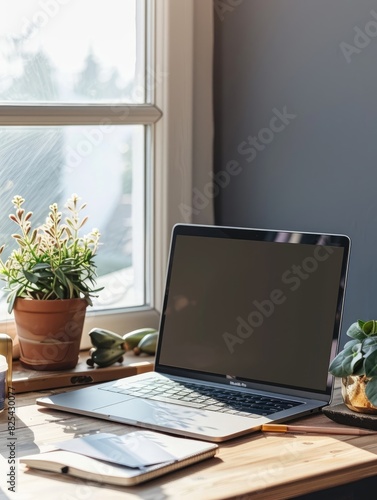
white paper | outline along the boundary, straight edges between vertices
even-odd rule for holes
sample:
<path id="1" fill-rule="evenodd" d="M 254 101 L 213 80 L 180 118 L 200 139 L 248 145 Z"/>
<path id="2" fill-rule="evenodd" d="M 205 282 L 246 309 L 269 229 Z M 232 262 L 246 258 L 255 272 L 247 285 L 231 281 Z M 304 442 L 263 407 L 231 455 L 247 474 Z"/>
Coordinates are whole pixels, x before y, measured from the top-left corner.
<path id="1" fill-rule="evenodd" d="M 93 458 L 125 466 L 133 468 L 142 468 L 147 466 L 159 464 L 167 462 L 173 462 L 177 459 L 153 441 L 142 435 L 134 433 L 119 436 L 107 433 L 99 433 L 80 438 L 76 438 L 54 445 L 63 450 L 73 452 Z"/>

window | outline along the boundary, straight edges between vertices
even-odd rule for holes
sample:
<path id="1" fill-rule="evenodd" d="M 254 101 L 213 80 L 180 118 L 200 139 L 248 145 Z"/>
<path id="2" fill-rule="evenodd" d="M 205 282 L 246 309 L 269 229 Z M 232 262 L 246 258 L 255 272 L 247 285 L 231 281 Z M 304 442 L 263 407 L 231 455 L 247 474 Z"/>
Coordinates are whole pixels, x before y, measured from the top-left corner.
<path id="1" fill-rule="evenodd" d="M 150 54 L 151 34 L 145 27 L 150 26 L 151 3 L 135 0 L 109 0 L 102 2 L 83 0 L 72 2 L 21 0 L 12 4 L 3 5 L 0 17 L 1 49 L 0 99 L 3 111 L 17 117 L 17 123 L 8 126 L 5 122 L 0 129 L 0 163 L 2 167 L 2 189 L 0 204 L 2 242 L 6 242 L 9 252 L 14 245 L 11 238 L 12 228 L 7 216 L 11 209 L 10 199 L 17 193 L 26 198 L 27 208 L 34 212 L 34 222 L 41 222 L 50 203 L 57 201 L 62 205 L 72 192 L 78 193 L 88 204 L 89 223 L 100 229 L 102 245 L 97 257 L 99 284 L 105 289 L 94 302 L 93 311 L 151 306 L 150 282 L 146 272 L 151 240 L 147 230 L 150 226 L 151 208 L 146 195 L 150 188 L 152 135 L 150 129 L 161 114 L 152 103 L 153 98 L 147 69 L 151 68 Z"/>
<path id="2" fill-rule="evenodd" d="M 192 158 L 194 7 L 212 12 L 212 0 L 109 0 L 105 2 L 86 0 L 22 0 L 0 6 L 0 241 L 9 236 L 8 217 L 12 195 L 22 193 L 37 219 L 51 201 L 62 201 L 73 192 L 77 192 L 88 204 L 89 225 L 100 227 L 103 245 L 97 259 L 100 284 L 106 286 L 95 305 L 87 314 L 86 331 L 95 326 L 111 329 L 120 333 L 144 325 L 157 326 L 159 309 L 162 297 L 171 228 L 176 222 L 183 221 L 181 205 L 191 206 L 192 180 Z M 13 323 L 7 314 L 5 304 L 0 302 L 1 329 L 12 334 Z M 202 23 L 204 30 L 211 41 L 211 31 Z M 197 120 L 208 128 L 206 120 Z M 90 345 L 88 337 L 83 345 Z M 205 143 L 211 148 L 210 139 Z"/>

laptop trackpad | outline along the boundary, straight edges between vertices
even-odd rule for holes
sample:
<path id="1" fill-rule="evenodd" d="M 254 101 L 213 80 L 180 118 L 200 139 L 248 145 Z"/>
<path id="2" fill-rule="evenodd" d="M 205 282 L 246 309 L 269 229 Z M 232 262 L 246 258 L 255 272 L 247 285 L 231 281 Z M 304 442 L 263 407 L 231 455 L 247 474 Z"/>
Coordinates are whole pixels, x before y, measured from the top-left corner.
<path id="1" fill-rule="evenodd" d="M 172 430 L 179 430 L 182 434 L 189 433 L 194 433 L 199 435 L 218 436 L 230 434 L 232 430 L 232 426 L 233 416 L 224 414 L 193 409 L 164 402 L 137 399 L 133 399 L 124 402 L 112 405 L 108 407 L 102 407 L 99 411 L 104 414 L 108 410 L 108 418 L 118 421 L 167 431 Z M 238 418 L 238 427 L 249 429 L 252 423 L 250 418 Z M 244 422 L 240 426 L 240 420 Z"/>
<path id="2" fill-rule="evenodd" d="M 131 398 L 131 396 L 105 391 L 99 391 L 98 386 L 94 386 L 58 394 L 47 397 L 42 397 L 37 399 L 38 403 L 52 408 L 56 407 L 59 409 L 74 409 L 88 411 L 94 411 L 104 406 L 113 405 Z"/>

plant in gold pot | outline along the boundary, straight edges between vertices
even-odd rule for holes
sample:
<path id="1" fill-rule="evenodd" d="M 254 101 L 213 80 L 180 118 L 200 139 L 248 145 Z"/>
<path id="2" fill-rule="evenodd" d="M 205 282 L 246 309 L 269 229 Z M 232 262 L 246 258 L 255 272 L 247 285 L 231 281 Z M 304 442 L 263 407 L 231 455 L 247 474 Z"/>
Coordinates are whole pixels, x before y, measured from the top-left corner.
<path id="1" fill-rule="evenodd" d="M 85 235 L 81 235 L 81 229 L 89 218 L 80 216 L 86 205 L 80 204 L 78 196 L 74 193 L 66 203 L 67 215 L 64 219 L 56 203 L 51 204 L 45 223 L 35 228 L 31 226 L 32 212 L 24 210 L 24 200 L 21 196 L 15 196 L 12 201 L 15 211 L 9 217 L 18 227 L 18 232 L 11 235 L 18 244 L 5 261 L 0 259 L 0 278 L 6 282 L 4 289 L 7 293 L 8 311 L 14 313 L 20 347 L 20 360 L 27 367 L 39 370 L 69 369 L 77 364 L 83 324 L 87 306 L 92 304 L 92 299 L 100 289 L 96 288 L 96 266 L 94 260 L 98 247 L 100 234 L 96 229 Z M 0 255 L 4 250 L 4 244 L 0 248 Z"/>
<path id="2" fill-rule="evenodd" d="M 351 325 L 346 333 L 352 339 L 345 344 L 343 349 L 332 361 L 329 368 L 330 373 L 335 376 L 342 378 L 342 393 L 344 401 L 347 407 L 354 411 L 368 413 L 377 413 L 377 320 L 370 320 L 365 322 L 360 320 Z"/>

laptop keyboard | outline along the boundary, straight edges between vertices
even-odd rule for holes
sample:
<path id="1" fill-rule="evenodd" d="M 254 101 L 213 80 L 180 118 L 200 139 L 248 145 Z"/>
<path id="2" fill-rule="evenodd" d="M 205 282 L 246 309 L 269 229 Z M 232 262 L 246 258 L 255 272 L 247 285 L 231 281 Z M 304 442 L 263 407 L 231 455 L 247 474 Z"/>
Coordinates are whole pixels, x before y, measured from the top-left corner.
<path id="1" fill-rule="evenodd" d="M 165 402 L 224 413 L 240 415 L 247 417 L 256 418 L 260 416 L 267 416 L 277 412 L 285 410 L 301 404 L 300 402 L 277 398 L 222 389 L 181 382 L 177 382 L 170 380 L 163 381 L 159 380 L 149 380 L 147 384 L 144 382 L 139 382 L 132 385 L 126 382 L 125 386 L 115 384 L 107 387 L 99 387 L 103 390 L 149 399 L 161 402 Z"/>

